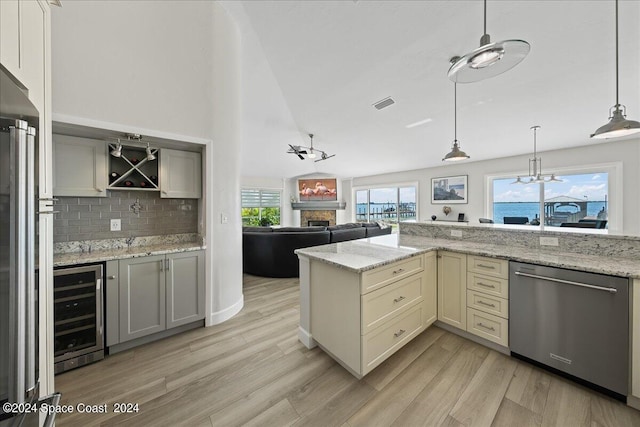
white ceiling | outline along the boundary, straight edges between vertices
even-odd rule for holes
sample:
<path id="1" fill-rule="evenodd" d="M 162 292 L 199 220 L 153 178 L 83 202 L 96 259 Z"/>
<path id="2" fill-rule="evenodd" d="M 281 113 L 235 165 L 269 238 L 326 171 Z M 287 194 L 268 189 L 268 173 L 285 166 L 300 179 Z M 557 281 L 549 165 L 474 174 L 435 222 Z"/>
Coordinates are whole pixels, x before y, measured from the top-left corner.
<path id="1" fill-rule="evenodd" d="M 243 176 L 289 177 L 318 172 L 353 177 L 438 166 L 453 141 L 453 83 L 446 77 L 450 57 L 476 49 L 483 32 L 483 1 L 260 1 L 224 2 L 225 7 L 238 23 L 243 37 Z M 531 52 L 521 64 L 501 75 L 481 82 L 458 85 L 458 139 L 473 161 L 532 152 L 531 125 L 542 125 L 538 135 L 538 150 L 597 144 L 588 135 L 607 122 L 608 110 L 615 102 L 614 1 L 488 1 L 487 30 L 493 40 L 522 39 L 531 43 Z M 620 6 L 620 103 L 626 104 L 630 119 L 640 120 L 640 0 L 622 0 Z M 314 133 L 314 146 L 337 156 L 317 164 L 286 153 L 289 144 L 308 145 L 307 133 Z M 371 105 L 390 95 L 397 103 L 379 112 Z M 407 130 L 406 125 L 429 118 L 431 122 Z"/>

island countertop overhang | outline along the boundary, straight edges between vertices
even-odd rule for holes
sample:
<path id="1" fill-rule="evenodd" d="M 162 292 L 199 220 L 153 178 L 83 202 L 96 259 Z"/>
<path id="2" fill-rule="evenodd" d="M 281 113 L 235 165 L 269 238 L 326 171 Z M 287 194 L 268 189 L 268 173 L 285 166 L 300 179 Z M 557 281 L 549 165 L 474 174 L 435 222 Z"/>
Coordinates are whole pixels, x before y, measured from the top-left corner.
<path id="1" fill-rule="evenodd" d="M 493 245 L 463 241 L 430 238 L 420 236 L 391 234 L 390 235 L 298 249 L 295 252 L 298 256 L 329 264 L 358 273 L 376 268 L 431 251 L 440 250 L 498 258 L 541 265 L 640 279 L 640 259 L 629 258 L 563 253 L 506 245 Z"/>

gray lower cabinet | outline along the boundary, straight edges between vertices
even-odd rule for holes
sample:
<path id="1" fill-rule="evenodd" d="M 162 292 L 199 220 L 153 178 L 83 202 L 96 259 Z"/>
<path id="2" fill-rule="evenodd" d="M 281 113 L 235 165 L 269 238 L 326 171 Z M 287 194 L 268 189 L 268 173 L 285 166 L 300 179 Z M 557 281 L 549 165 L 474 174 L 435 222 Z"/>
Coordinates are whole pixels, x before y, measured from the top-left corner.
<path id="1" fill-rule="evenodd" d="M 107 346 L 118 344 L 200 320 L 205 317 L 204 258 L 204 251 L 187 252 L 110 261 L 107 264 L 106 304 Z"/>

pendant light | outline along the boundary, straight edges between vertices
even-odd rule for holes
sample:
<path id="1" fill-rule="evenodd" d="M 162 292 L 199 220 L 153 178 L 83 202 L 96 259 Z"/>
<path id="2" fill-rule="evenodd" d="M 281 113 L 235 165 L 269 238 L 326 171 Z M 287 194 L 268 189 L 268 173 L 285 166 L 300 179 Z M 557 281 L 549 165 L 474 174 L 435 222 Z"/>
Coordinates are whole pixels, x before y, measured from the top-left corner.
<path id="1" fill-rule="evenodd" d="M 523 181 L 520 175 L 516 180 L 510 184 L 527 184 L 549 182 L 563 182 L 553 174 L 542 174 L 542 159 L 537 156 L 537 130 L 541 128 L 538 124 L 529 128 L 533 130 L 533 138 L 534 146 L 533 159 L 529 159 L 529 175 Z"/>
<path id="2" fill-rule="evenodd" d="M 626 106 L 619 104 L 619 63 L 618 52 L 619 48 L 618 43 L 618 0 L 615 1 L 615 13 L 616 23 L 615 27 L 616 63 L 616 103 L 609 111 L 610 115 L 609 122 L 596 130 L 590 137 L 598 139 L 604 139 L 621 137 L 640 132 L 640 122 L 626 119 Z"/>
<path id="3" fill-rule="evenodd" d="M 444 156 L 443 161 L 458 161 L 465 160 L 471 158 L 466 153 L 460 150 L 459 144 L 457 138 L 457 83 L 454 82 L 454 140 L 452 150 Z"/>
<path id="4" fill-rule="evenodd" d="M 480 40 L 480 47 L 460 57 L 452 57 L 451 66 L 448 72 L 449 79 L 457 83 L 468 83 L 475 82 L 496 76 L 514 67 L 524 59 L 530 50 L 530 46 L 528 42 L 516 39 L 508 40 L 492 43 L 486 29 L 486 11 L 487 1 L 484 1 L 484 33 Z"/>

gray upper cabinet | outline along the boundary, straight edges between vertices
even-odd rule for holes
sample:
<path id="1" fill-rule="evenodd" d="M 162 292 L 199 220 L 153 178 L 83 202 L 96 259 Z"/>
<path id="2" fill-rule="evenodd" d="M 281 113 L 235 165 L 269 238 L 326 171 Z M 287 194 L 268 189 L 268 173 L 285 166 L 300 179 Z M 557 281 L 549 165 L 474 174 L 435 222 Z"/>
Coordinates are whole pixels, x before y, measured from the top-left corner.
<path id="1" fill-rule="evenodd" d="M 160 150 L 159 176 L 160 198 L 201 198 L 202 162 L 200 153 L 169 149 L 164 148 Z"/>
<path id="2" fill-rule="evenodd" d="M 194 251 L 167 255 L 166 285 L 167 299 L 167 329 L 197 321 L 205 317 L 204 255 L 204 251 Z"/>
<path id="3" fill-rule="evenodd" d="M 54 171 L 54 179 L 53 194 L 57 196 L 88 197 L 106 197 L 108 180 L 107 163 L 107 144 L 101 140 L 61 135 L 53 135 Z"/>

